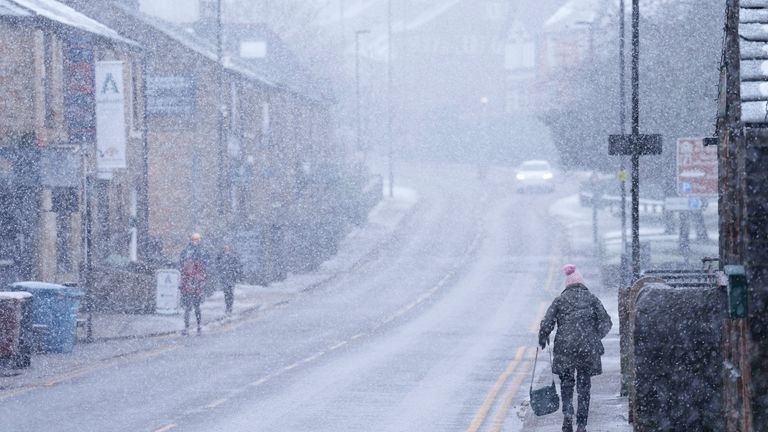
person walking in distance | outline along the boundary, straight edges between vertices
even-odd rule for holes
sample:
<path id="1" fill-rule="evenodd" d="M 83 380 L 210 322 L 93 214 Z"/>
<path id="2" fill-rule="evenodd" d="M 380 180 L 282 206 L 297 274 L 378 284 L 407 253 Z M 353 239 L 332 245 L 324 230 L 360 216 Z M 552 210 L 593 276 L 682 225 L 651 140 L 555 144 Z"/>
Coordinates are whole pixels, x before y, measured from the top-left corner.
<path id="1" fill-rule="evenodd" d="M 224 293 L 225 303 L 225 310 L 228 315 L 232 312 L 234 300 L 234 290 L 236 283 L 242 278 L 242 265 L 239 257 L 230 244 L 225 244 L 221 251 L 217 257 L 217 269 L 219 273 L 219 278 Z"/>
<path id="2" fill-rule="evenodd" d="M 577 432 L 586 432 L 590 401 L 591 377 L 602 373 L 601 357 L 605 351 L 601 341 L 608 333 L 612 326 L 611 320 L 603 305 L 597 297 L 589 291 L 581 274 L 573 264 L 566 264 L 563 269 L 566 277 L 565 289 L 553 302 L 548 309 L 541 323 L 539 333 L 539 344 L 543 350 L 549 342 L 550 333 L 557 327 L 554 341 L 552 371 L 560 377 L 561 387 L 562 409 L 564 417 L 562 432 L 572 432 L 574 411 L 573 404 L 574 385 L 578 393 L 578 409 L 576 415 Z"/>
<path id="3" fill-rule="evenodd" d="M 184 326 L 183 335 L 187 335 L 189 330 L 190 312 L 194 309 L 197 326 L 197 335 L 201 333 L 202 316 L 200 307 L 204 296 L 204 289 L 208 276 L 207 271 L 209 262 L 209 258 L 207 253 L 201 244 L 202 237 L 198 232 L 191 235 L 189 243 L 181 253 L 180 262 L 181 281 L 180 286 L 182 304 L 184 308 Z"/>

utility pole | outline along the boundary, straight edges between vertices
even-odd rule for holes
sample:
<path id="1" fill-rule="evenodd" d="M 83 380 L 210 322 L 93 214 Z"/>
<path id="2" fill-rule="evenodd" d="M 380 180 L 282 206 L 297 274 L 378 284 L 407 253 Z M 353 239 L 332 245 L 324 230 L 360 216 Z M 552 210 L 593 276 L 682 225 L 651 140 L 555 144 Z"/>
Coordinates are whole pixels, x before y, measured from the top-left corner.
<path id="1" fill-rule="evenodd" d="M 393 159 L 394 155 L 393 142 L 393 67 L 392 63 L 393 59 L 392 52 L 393 46 L 392 39 L 393 33 L 392 22 L 393 18 L 392 13 L 392 0 L 388 0 L 387 7 L 388 48 L 388 59 L 387 61 L 388 69 L 387 73 L 388 77 L 387 105 L 388 119 L 387 127 L 388 143 L 388 149 L 389 193 L 390 199 L 394 194 L 394 174 Z"/>
<path id="2" fill-rule="evenodd" d="M 217 0 L 216 5 L 216 38 L 217 60 L 216 73 L 217 99 L 217 148 L 219 172 L 219 189 L 217 204 L 217 214 L 224 217 L 230 193 L 230 172 L 228 160 L 228 154 L 226 146 L 224 116 L 225 103 L 226 99 L 224 86 L 223 42 L 222 0 Z"/>
<path id="3" fill-rule="evenodd" d="M 345 9 L 346 9 L 344 0 L 339 0 L 339 19 L 340 27 L 339 27 L 341 35 L 340 39 L 341 47 L 341 54 L 344 55 L 346 48 L 346 32 L 345 13 Z"/>
<path id="4" fill-rule="evenodd" d="M 625 5 L 624 0 L 619 0 L 619 40 L 620 44 L 619 49 L 619 67 L 620 71 L 619 78 L 619 84 L 620 109 L 619 114 L 620 132 L 623 136 L 626 132 L 626 100 L 625 87 L 626 75 L 625 52 Z M 626 230 L 627 226 L 626 201 L 626 157 L 621 155 L 621 164 L 619 176 L 620 184 L 621 210 L 621 229 L 622 253 L 626 252 L 627 239 Z"/>
<path id="5" fill-rule="evenodd" d="M 636 136 L 640 135 L 639 124 L 640 119 L 639 78 L 640 40 L 639 25 L 640 13 L 639 0 L 633 0 L 632 21 L 632 135 Z M 632 211 L 632 266 L 633 278 L 638 279 L 640 272 L 640 259 L 639 222 L 639 158 L 640 154 L 635 144 L 631 156 L 631 189 Z"/>
<path id="6" fill-rule="evenodd" d="M 357 30 L 355 33 L 355 72 L 356 94 L 356 150 L 359 151 L 362 149 L 361 138 L 361 95 L 360 72 L 360 35 L 369 34 L 371 30 Z"/>
<path id="7" fill-rule="evenodd" d="M 639 206 L 639 163 L 641 155 L 660 155 L 662 151 L 662 136 L 657 134 L 644 135 L 640 134 L 639 62 L 640 58 L 640 34 L 639 30 L 640 18 L 639 0 L 632 0 L 632 74 L 631 78 L 632 92 L 632 127 L 630 135 L 610 135 L 609 140 L 609 154 L 614 155 L 631 156 L 631 179 L 632 255 L 631 259 L 633 280 L 638 279 L 640 274 Z"/>

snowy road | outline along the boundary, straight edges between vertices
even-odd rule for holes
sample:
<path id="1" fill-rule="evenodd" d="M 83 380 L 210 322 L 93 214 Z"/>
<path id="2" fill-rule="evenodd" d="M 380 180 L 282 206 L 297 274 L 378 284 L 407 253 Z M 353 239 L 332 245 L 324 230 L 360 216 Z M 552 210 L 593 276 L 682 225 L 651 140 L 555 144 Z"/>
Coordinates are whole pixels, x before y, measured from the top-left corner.
<path id="1" fill-rule="evenodd" d="M 420 192 L 421 202 L 395 238 L 357 268 L 281 307 L 196 337 L 157 339 L 155 348 L 116 362 L 84 368 L 80 373 L 50 381 L 50 385 L 0 401 L 3 431 L 172 431 L 518 431 L 517 407 L 528 389 L 531 353 L 536 343 L 534 331 L 545 304 L 553 297 L 559 281 L 558 229 L 550 223 L 546 210 L 556 195 L 520 195 L 513 193 L 510 173 L 497 171 L 482 185 L 474 177 L 475 169 L 442 166 L 425 169 L 406 169 L 404 183 Z"/>

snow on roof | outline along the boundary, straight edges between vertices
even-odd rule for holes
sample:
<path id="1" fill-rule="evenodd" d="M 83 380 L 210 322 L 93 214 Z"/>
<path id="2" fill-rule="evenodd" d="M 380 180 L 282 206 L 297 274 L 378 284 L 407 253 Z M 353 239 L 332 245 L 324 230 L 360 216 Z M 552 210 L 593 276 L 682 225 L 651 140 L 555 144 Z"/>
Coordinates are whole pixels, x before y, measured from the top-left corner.
<path id="1" fill-rule="evenodd" d="M 768 0 L 741 0 L 739 34 L 740 38 L 741 77 L 742 121 L 746 123 L 768 123 Z"/>
<path id="2" fill-rule="evenodd" d="M 31 293 L 20 291 L 22 292 L 0 292 L 0 299 L 4 299 L 19 300 L 31 298 L 33 297 Z"/>
<path id="3" fill-rule="evenodd" d="M 160 32 L 194 52 L 214 62 L 218 62 L 218 54 L 215 45 L 191 31 L 161 19 L 145 14 L 121 4 L 114 5 L 127 14 L 142 22 Z M 271 87 L 276 87 L 276 84 L 268 79 L 261 73 L 249 65 L 245 64 L 242 60 L 229 57 L 223 57 L 222 62 L 224 69 L 238 74 L 244 77 L 258 81 Z"/>
<path id="4" fill-rule="evenodd" d="M 26 17 L 34 16 L 31 12 L 25 9 L 18 6 L 11 1 L 5 0 L 0 0 L 0 16 Z"/>
<path id="5" fill-rule="evenodd" d="M 545 22 L 544 27 L 547 31 L 559 30 L 563 30 L 586 24 L 594 23 L 597 18 L 598 0 L 570 0 L 562 6 Z"/>
<path id="6" fill-rule="evenodd" d="M 0 0 L 0 14 L 5 15 L 29 17 L 38 16 L 51 21 L 57 22 L 63 25 L 81 30 L 98 36 L 133 45 L 136 45 L 136 43 L 119 35 L 116 31 L 57 1 L 53 0 Z M 2 13 L 8 10 L 8 14 Z"/>

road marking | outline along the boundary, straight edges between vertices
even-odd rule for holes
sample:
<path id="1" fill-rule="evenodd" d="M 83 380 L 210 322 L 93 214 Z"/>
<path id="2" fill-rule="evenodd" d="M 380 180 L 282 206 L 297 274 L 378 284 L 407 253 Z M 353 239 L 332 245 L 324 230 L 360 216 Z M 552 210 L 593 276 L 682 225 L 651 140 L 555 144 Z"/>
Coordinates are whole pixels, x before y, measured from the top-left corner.
<path id="1" fill-rule="evenodd" d="M 119 357 L 111 359 L 112 361 L 106 362 L 90 367 L 85 367 L 59 375 L 44 383 L 43 384 L 44 387 L 49 387 L 80 377 L 84 375 L 102 370 L 112 365 L 121 361 L 125 362 L 150 359 L 171 351 L 177 350 L 180 346 L 166 346 L 151 351 L 135 354 L 129 357 Z"/>
<path id="2" fill-rule="evenodd" d="M 557 268 L 557 263 L 559 260 L 554 253 L 551 256 L 550 264 L 547 277 L 545 284 L 545 292 L 554 292 L 554 288 L 553 284 Z"/>
<path id="3" fill-rule="evenodd" d="M 175 428 L 179 425 L 176 424 L 169 424 L 167 425 L 155 430 L 154 432 L 165 432 Z"/>
<path id="4" fill-rule="evenodd" d="M 508 415 L 514 399 L 518 392 L 523 379 L 525 378 L 532 364 L 536 350 L 531 348 L 528 361 L 524 364 L 512 383 L 508 392 L 508 393 L 495 418 L 491 428 L 491 432 L 500 432 L 502 429 Z"/>
<path id="5" fill-rule="evenodd" d="M 296 362 L 284 368 L 283 371 L 289 371 L 296 368 L 297 367 L 302 363 L 300 362 Z"/>
<path id="6" fill-rule="evenodd" d="M 31 391 L 39 387 L 37 386 L 34 386 L 30 387 L 26 387 L 20 388 L 16 390 L 10 391 L 7 393 L 0 395 L 0 401 L 4 401 L 5 400 L 13 397 L 22 395 Z"/>
<path id="7" fill-rule="evenodd" d="M 300 363 L 304 364 L 309 363 L 315 360 L 316 360 L 326 354 L 326 352 L 324 351 L 322 351 L 301 361 Z"/>
<path id="8" fill-rule="evenodd" d="M 348 341 L 342 341 L 333 346 L 328 349 L 329 351 L 333 351 L 338 349 L 348 344 Z"/>
<path id="9" fill-rule="evenodd" d="M 537 313 L 533 322 L 530 327 L 530 332 L 535 334 L 539 332 L 540 323 L 544 316 L 546 312 L 547 304 L 546 302 L 541 302 Z"/>
<path id="10" fill-rule="evenodd" d="M 506 369 L 499 377 L 489 392 L 475 417 L 466 432 L 476 432 L 481 427 L 488 415 L 501 389 L 509 377 L 517 367 L 522 360 L 526 347 L 522 346 L 517 349 L 515 356 Z"/>
<path id="11" fill-rule="evenodd" d="M 217 400 L 210 403 L 211 404 L 206 405 L 206 408 L 211 409 L 215 408 L 223 404 L 229 400 L 227 398 L 223 398 L 218 400 Z"/>
<path id="12" fill-rule="evenodd" d="M 250 386 L 254 386 L 255 387 L 265 383 L 266 382 L 273 378 L 274 376 L 275 375 L 271 374 L 251 383 Z"/>

